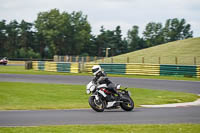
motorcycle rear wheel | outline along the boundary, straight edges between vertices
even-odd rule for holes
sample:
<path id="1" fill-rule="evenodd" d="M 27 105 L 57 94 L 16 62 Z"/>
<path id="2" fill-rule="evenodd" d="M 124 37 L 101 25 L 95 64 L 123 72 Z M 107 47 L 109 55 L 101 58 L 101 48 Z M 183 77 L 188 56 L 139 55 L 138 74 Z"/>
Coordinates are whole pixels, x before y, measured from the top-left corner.
<path id="1" fill-rule="evenodd" d="M 103 101 L 99 99 L 98 101 L 96 100 L 94 96 L 90 96 L 89 99 L 89 104 L 93 110 L 97 111 L 98 112 L 103 112 L 105 108 L 105 105 Z"/>

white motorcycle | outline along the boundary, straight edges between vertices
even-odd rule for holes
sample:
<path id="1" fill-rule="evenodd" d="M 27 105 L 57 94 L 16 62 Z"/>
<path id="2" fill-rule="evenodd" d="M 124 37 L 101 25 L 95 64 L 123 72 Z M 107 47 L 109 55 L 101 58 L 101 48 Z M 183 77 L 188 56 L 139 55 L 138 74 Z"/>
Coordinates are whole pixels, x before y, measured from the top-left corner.
<path id="1" fill-rule="evenodd" d="M 106 84 L 97 85 L 92 82 L 94 81 L 91 81 L 86 87 L 86 93 L 89 94 L 91 93 L 91 95 L 89 98 L 89 104 L 93 110 L 97 111 L 98 112 L 103 112 L 105 108 L 106 109 L 115 109 L 121 107 L 123 110 L 128 111 L 132 111 L 134 108 L 134 102 L 131 97 L 131 93 L 125 89 L 127 89 L 128 88 L 122 89 L 120 89 L 120 85 L 117 85 L 115 86 L 119 94 L 119 96 L 115 96 L 117 95 L 111 92 L 106 88 L 108 88 Z"/>

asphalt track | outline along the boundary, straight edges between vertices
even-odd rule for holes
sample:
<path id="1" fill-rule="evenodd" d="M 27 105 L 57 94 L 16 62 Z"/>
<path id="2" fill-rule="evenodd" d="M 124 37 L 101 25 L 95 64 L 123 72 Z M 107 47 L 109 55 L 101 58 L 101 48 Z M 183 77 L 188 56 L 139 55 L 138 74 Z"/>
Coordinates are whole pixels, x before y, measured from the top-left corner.
<path id="1" fill-rule="evenodd" d="M 140 88 L 158 89 L 174 91 L 188 92 L 191 93 L 200 94 L 200 82 L 196 81 L 186 81 L 170 80 L 166 80 L 146 79 L 126 78 L 114 77 L 110 77 L 110 80 L 114 82 L 114 83 L 118 83 L 125 87 Z M 66 84 L 74 84 L 85 85 L 91 81 L 93 77 L 91 76 L 72 76 L 52 75 L 35 75 L 15 74 L 0 74 L 0 81 L 13 82 L 24 82 L 43 83 L 47 83 Z"/>
<path id="2" fill-rule="evenodd" d="M 54 125 L 77 124 L 155 124 L 178 123 L 200 123 L 200 106 L 192 107 L 164 108 L 135 108 L 134 111 L 129 112 L 125 112 L 121 109 L 115 110 L 107 110 L 102 113 L 97 113 L 91 109 L 69 110 L 53 110 L 23 111 L 0 111 L 0 126 L 27 126 L 50 125 Z M 110 78 L 113 82 L 122 84 L 124 86 L 139 88 L 160 89 L 176 91 L 190 92 L 191 93 L 200 94 L 200 82 L 190 81 L 177 81 L 165 80 L 143 79 L 119 78 Z M 80 84 L 84 85 L 88 83 L 92 78 L 91 76 L 66 76 L 44 75 L 29 75 L 7 74 L 0 74 L 0 81 L 15 82 L 22 82 L 45 83 L 70 84 Z"/>
<path id="3" fill-rule="evenodd" d="M 51 125 L 55 125 L 78 124 L 155 124 L 184 123 L 200 123 L 199 112 L 200 112 L 200 108 L 198 107 L 194 107 L 190 108 L 137 108 L 131 112 L 125 112 L 121 110 L 112 110 L 106 111 L 102 113 L 97 113 L 90 109 L 74 110 L 50 110 L 30 111 L 0 111 L 0 126 L 28 126 Z"/>

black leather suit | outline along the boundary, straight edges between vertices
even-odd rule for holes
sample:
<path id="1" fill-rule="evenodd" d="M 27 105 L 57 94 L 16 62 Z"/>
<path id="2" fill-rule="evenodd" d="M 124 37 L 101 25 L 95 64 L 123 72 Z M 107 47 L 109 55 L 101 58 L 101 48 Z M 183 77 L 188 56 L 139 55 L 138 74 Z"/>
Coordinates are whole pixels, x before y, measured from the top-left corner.
<path id="1" fill-rule="evenodd" d="M 98 85 L 105 84 L 108 86 L 108 90 L 112 92 L 117 94 L 116 88 L 115 84 L 114 84 L 107 78 L 105 73 L 101 71 L 97 74 L 96 74 L 95 78 L 93 80 L 94 83 Z"/>

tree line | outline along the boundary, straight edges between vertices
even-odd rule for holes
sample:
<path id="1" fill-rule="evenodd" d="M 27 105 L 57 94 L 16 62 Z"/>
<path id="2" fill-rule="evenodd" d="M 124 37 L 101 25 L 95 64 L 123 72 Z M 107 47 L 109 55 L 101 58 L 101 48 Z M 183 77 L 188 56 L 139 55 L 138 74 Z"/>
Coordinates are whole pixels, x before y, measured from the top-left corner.
<path id="1" fill-rule="evenodd" d="M 135 24 L 129 31 L 128 29 L 127 37 L 123 37 L 122 34 L 121 27 L 117 26 L 114 30 L 110 30 L 106 29 L 102 26 L 98 35 L 93 35 L 91 32 L 92 27 L 91 26 L 87 19 L 87 15 L 84 15 L 81 11 L 69 13 L 65 12 L 61 12 L 57 9 L 51 9 L 53 10 L 38 13 L 37 19 L 32 23 L 27 22 L 23 20 L 20 23 L 15 20 L 8 22 L 7 23 L 5 19 L 0 21 L 0 57 L 5 56 L 11 58 L 51 58 L 55 55 L 65 55 L 96 56 L 105 56 L 106 48 L 110 48 L 109 56 L 113 56 L 137 50 L 150 47 L 161 44 L 169 42 L 193 37 L 193 31 L 191 31 L 191 25 L 186 23 L 186 19 L 181 19 L 175 18 L 166 20 L 165 24 L 153 22 L 148 23 L 145 28 L 145 29 L 140 37 L 139 32 L 139 27 Z"/>

